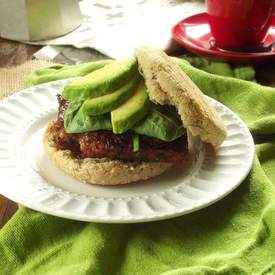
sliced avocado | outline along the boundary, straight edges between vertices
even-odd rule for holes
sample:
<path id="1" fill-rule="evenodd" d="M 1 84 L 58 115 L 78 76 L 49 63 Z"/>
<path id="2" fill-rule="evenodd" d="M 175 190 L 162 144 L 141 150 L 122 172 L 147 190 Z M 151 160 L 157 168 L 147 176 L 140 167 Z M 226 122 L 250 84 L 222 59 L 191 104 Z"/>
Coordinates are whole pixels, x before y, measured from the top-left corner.
<path id="1" fill-rule="evenodd" d="M 116 109 L 111 112 L 111 120 L 114 134 L 120 134 L 125 132 L 130 129 L 134 125 L 145 117 L 149 110 L 150 104 L 148 96 L 145 85 L 142 80 L 137 87 L 132 97 L 131 97 L 125 102 Z"/>
<path id="2" fill-rule="evenodd" d="M 112 93 L 115 89 L 116 90 L 136 75 L 138 74 L 137 66 L 137 62 L 135 58 L 128 58 L 126 59 L 118 60 L 111 63 L 89 74 L 66 85 L 64 88 L 62 95 L 65 99 L 71 100 L 84 100 L 88 98 L 92 98 L 101 96 Z"/>
<path id="3" fill-rule="evenodd" d="M 119 106 L 131 96 L 135 90 L 135 87 L 137 83 L 137 78 L 134 78 L 134 79 L 118 89 L 118 90 L 110 94 L 90 99 L 88 99 L 83 103 L 82 107 L 83 111 L 86 115 L 90 115 L 93 116 L 103 114 L 109 112 L 113 110 Z"/>

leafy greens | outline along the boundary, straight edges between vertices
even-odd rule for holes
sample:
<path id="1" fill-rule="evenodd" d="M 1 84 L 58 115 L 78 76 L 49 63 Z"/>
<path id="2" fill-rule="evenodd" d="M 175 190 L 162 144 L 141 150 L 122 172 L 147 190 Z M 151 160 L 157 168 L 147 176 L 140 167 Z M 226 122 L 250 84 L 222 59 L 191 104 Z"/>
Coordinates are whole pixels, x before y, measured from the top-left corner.
<path id="1" fill-rule="evenodd" d="M 130 131 L 140 135 L 143 135 L 159 139 L 165 141 L 169 142 L 174 140 L 180 137 L 185 133 L 185 129 L 179 116 L 175 108 L 171 106 L 166 106 L 152 105 L 151 109 L 148 114 L 143 120 L 138 122 Z M 94 116 L 90 116 L 83 113 L 82 107 L 83 101 L 76 101 L 71 103 L 70 104 L 64 114 L 64 125 L 66 132 L 71 133 L 83 133 L 92 131 L 103 130 L 108 130 L 112 131 L 112 126 L 111 122 L 110 113 L 102 115 Z M 137 146 L 137 137 L 135 142 Z"/>

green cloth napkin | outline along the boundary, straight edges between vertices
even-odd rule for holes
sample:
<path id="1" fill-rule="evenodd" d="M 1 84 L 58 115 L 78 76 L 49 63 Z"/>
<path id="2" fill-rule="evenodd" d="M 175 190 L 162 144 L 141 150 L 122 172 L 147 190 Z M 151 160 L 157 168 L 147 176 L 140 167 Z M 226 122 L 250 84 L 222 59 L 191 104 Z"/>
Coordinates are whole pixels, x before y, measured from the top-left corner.
<path id="1" fill-rule="evenodd" d="M 83 76 L 95 70 L 99 69 L 107 64 L 108 64 L 113 61 L 111 60 L 100 60 L 98 61 L 85 63 L 81 64 L 73 65 L 57 64 L 47 67 L 35 70 L 32 74 L 29 75 L 27 80 L 26 82 L 26 86 L 29 87 L 51 81 L 69 78 Z"/>
<path id="2" fill-rule="evenodd" d="M 140 224 L 103 224 L 72 221 L 43 214 L 21 207 L 0 232 L 0 274 L 48 274 L 52 275 L 67 274 L 121 274 L 206 275 L 275 274 L 275 132 L 275 89 L 258 85 L 252 82 L 211 74 L 195 68 L 185 61 L 181 61 L 181 67 L 201 89 L 204 93 L 218 100 L 236 112 L 248 125 L 257 143 L 255 160 L 250 174 L 238 188 L 224 199 L 202 210 L 170 220 Z"/>
<path id="3" fill-rule="evenodd" d="M 248 65 L 244 66 L 244 65 L 239 66 L 241 65 L 234 66 L 224 62 L 215 62 L 201 57 L 186 55 L 182 57 L 187 60 L 191 65 L 195 67 L 210 73 L 224 76 L 233 77 L 240 79 L 257 82 L 255 80 L 255 71 L 253 67 Z"/>
<path id="4" fill-rule="evenodd" d="M 104 66 L 113 60 L 101 60 L 99 61 L 86 63 L 74 65 L 57 64 L 47 67 L 35 70 L 32 74 L 29 75 L 26 82 L 26 86 L 29 87 L 51 81 L 74 77 L 78 77 L 83 76 Z M 255 81 L 255 72 L 253 66 L 238 66 L 234 67 L 227 63 L 221 62 L 216 62 L 210 61 L 204 58 L 186 55 L 182 57 L 189 62 L 193 66 L 200 69 L 210 73 L 219 75 L 224 76 L 233 77 L 245 80 L 251 81 Z"/>

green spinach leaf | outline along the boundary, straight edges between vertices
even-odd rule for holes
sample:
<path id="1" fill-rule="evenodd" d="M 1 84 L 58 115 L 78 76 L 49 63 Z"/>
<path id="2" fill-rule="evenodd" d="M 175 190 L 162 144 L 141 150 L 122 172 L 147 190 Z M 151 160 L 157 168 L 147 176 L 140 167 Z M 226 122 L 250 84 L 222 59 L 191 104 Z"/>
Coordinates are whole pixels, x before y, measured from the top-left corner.
<path id="1" fill-rule="evenodd" d="M 133 145 L 132 143 L 133 148 L 133 152 L 135 152 L 139 151 L 140 147 L 140 139 L 138 134 L 133 134 L 132 139 Z"/>
<path id="2" fill-rule="evenodd" d="M 64 126 L 67 133 L 83 133 L 92 131 L 103 130 L 112 130 L 112 126 L 111 121 L 110 114 L 107 114 L 95 116 L 89 116 L 83 113 L 82 107 L 82 102 L 72 102 L 66 110 L 64 116 Z"/>
<path id="3" fill-rule="evenodd" d="M 165 141 L 169 142 L 174 140 L 180 137 L 185 133 L 185 129 L 179 116 L 175 108 L 171 106 L 165 106 L 153 105 L 147 116 L 143 120 L 139 122 L 131 129 L 134 133 L 138 134 L 153 137 Z M 75 101 L 70 104 L 66 110 L 64 114 L 64 125 L 66 132 L 71 133 L 82 133 L 100 130 L 108 130 L 112 131 L 112 126 L 111 122 L 110 113 L 105 114 L 96 116 L 90 116 L 85 114 L 82 109 L 83 101 Z M 134 150 L 138 152 L 139 146 L 139 140 L 138 135 L 135 135 L 133 140 Z"/>
<path id="4" fill-rule="evenodd" d="M 169 108 L 164 108 L 160 106 L 156 106 L 152 108 L 152 109 L 144 120 L 137 124 L 133 129 L 134 132 L 139 134 L 157 138 L 161 140 L 169 142 L 175 140 L 181 136 L 185 133 L 185 129 L 181 120 L 175 109 L 173 111 L 173 107 Z"/>

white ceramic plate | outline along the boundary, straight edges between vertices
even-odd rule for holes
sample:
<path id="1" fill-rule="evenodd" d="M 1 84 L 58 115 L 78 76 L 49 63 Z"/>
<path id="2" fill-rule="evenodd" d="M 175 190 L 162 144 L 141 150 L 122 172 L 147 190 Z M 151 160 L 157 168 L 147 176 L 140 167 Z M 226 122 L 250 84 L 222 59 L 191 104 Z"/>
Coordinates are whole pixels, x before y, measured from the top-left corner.
<path id="1" fill-rule="evenodd" d="M 225 141 L 216 153 L 202 143 L 197 144 L 195 154 L 184 167 L 177 167 L 158 177 L 145 181 L 122 186 L 107 187 L 87 184 L 74 180 L 57 169 L 50 163 L 43 149 L 42 142 L 42 136 L 48 122 L 56 117 L 57 109 L 56 95 L 69 80 L 63 80 L 49 83 L 24 90 L 6 99 L 0 103 L 0 193 L 12 200 L 33 209 L 46 213 L 66 218 L 85 221 L 113 223 L 126 223 L 141 222 L 164 219 L 182 215 L 205 207 L 221 199 L 237 187 L 244 179 L 251 168 L 254 154 L 254 143 L 249 131 L 241 120 L 231 111 L 220 103 L 208 97 L 209 102 L 215 107 L 227 127 L 228 135 Z"/>

